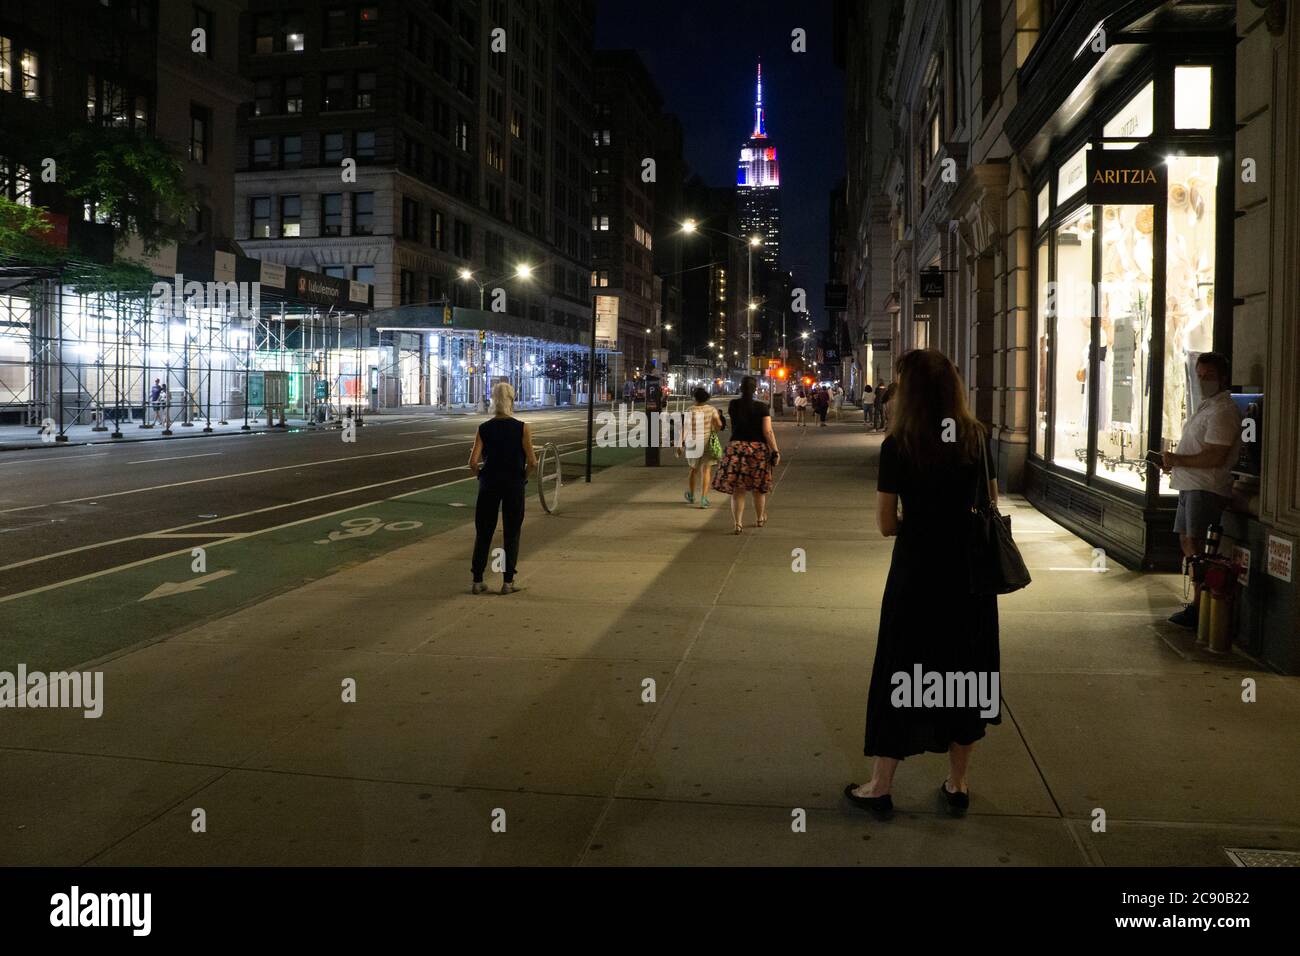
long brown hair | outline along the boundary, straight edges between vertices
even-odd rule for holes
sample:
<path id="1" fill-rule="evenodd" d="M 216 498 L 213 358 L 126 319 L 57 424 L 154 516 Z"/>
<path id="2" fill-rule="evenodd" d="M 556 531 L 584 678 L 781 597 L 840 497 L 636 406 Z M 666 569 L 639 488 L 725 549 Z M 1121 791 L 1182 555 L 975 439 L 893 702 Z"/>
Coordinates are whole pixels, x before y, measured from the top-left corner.
<path id="1" fill-rule="evenodd" d="M 969 412 L 965 385 L 958 370 L 944 354 L 934 349 L 919 349 L 907 352 L 899 359 L 890 400 L 893 418 L 890 432 L 905 457 L 921 467 L 952 463 L 954 456 L 963 463 L 978 460 L 985 427 Z"/>

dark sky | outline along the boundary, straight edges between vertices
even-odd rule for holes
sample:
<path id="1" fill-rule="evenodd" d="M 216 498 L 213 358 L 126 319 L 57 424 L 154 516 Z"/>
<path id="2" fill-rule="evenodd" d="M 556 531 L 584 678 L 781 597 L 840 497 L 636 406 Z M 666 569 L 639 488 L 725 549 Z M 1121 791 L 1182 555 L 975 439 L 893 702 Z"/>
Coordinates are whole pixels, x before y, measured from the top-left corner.
<path id="1" fill-rule="evenodd" d="M 710 185 L 735 185 L 738 152 L 752 130 L 756 62 L 763 58 L 765 129 L 777 147 L 782 176 L 783 262 L 809 294 L 809 308 L 818 327 L 826 324 L 822 309 L 823 287 L 828 271 L 828 195 L 843 173 L 843 78 L 833 59 L 831 0 L 751 0 L 655 0 L 645 3 L 628 0 L 598 0 L 597 47 L 604 49 L 634 49 L 640 54 L 664 98 L 664 109 L 680 117 L 684 131 L 687 164 Z M 792 52 L 792 30 L 806 30 L 806 53 Z"/>

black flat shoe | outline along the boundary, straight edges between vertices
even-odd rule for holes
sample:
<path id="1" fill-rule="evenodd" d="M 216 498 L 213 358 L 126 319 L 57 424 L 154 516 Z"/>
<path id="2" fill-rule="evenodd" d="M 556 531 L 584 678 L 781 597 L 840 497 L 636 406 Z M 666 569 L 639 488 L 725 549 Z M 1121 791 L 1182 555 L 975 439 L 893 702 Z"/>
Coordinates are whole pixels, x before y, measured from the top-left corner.
<path id="1" fill-rule="evenodd" d="M 947 779 L 941 785 L 940 790 L 945 799 L 949 812 L 955 816 L 959 816 L 965 813 L 969 807 L 969 792 L 950 792 L 947 787 Z"/>
<path id="2" fill-rule="evenodd" d="M 849 801 L 860 808 L 870 811 L 879 819 L 886 820 L 892 817 L 893 812 L 892 797 L 888 794 L 876 797 L 860 797 L 853 792 L 858 785 L 850 782 L 844 789 L 844 794 Z"/>

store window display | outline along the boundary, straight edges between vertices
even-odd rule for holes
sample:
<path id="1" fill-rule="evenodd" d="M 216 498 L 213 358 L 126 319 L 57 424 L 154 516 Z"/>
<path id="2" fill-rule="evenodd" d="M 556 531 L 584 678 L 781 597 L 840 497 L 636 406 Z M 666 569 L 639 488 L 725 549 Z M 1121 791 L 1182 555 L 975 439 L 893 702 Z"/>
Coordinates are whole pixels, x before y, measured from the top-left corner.
<path id="1" fill-rule="evenodd" d="M 1049 269 L 1050 249 L 1049 242 L 1045 238 L 1039 245 L 1037 253 L 1037 314 L 1041 317 L 1037 331 L 1037 379 L 1034 426 L 1030 438 L 1032 450 L 1040 455 L 1045 453 L 1047 442 L 1048 414 L 1049 330 L 1053 317 L 1049 311 L 1050 273 Z"/>
<path id="2" fill-rule="evenodd" d="M 1088 441 L 1089 345 L 1093 308 L 1092 281 L 1093 207 L 1085 207 L 1058 229 L 1056 236 L 1057 262 L 1056 282 L 1049 299 L 1049 311 L 1055 312 L 1055 412 L 1054 461 L 1058 465 L 1082 472 L 1086 471 Z"/>
<path id="3" fill-rule="evenodd" d="M 1139 489 L 1146 487 L 1147 467 L 1143 458 L 1148 448 L 1150 381 L 1151 302 L 1154 267 L 1153 237 L 1155 218 L 1154 206 L 1110 205 L 1103 207 L 1100 300 L 1098 427 L 1096 475 Z"/>
<path id="4" fill-rule="evenodd" d="M 1197 357 L 1213 348 L 1216 217 L 1216 193 L 1218 177 L 1217 157 L 1174 156 L 1169 159 L 1168 225 L 1167 229 L 1163 430 L 1162 452 L 1176 449 L 1186 423 L 1201 399 L 1196 369 Z M 1167 475 L 1161 475 L 1160 493 L 1172 493 Z"/>

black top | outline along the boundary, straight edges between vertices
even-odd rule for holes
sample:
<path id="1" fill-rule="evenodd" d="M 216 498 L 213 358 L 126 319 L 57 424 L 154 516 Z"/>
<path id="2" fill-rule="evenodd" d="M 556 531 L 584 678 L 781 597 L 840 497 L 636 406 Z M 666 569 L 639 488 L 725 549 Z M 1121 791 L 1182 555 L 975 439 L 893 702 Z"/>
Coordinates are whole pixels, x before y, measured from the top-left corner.
<path id="1" fill-rule="evenodd" d="M 524 423 L 516 418 L 495 417 L 484 422 L 479 426 L 478 433 L 483 445 L 483 464 L 478 476 L 480 481 L 496 484 L 526 483 L 527 478 L 527 461 L 523 447 L 523 437 Z"/>
<path id="2" fill-rule="evenodd" d="M 950 535 L 965 527 L 977 488 L 976 481 L 985 464 L 978 459 L 973 462 L 962 462 L 954 442 L 951 459 L 931 467 L 921 467 L 904 456 L 893 435 L 886 437 L 881 446 L 877 491 L 898 494 L 902 500 L 904 517 L 903 526 L 909 529 L 933 531 Z M 986 444 L 985 452 L 991 462 L 991 453 Z"/>
<path id="3" fill-rule="evenodd" d="M 767 404 L 752 399 L 738 398 L 729 403 L 729 414 L 731 421 L 731 433 L 730 440 L 737 441 L 766 442 L 763 430 L 763 418 L 770 418 L 770 410 Z"/>

